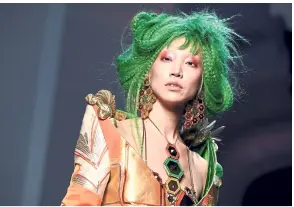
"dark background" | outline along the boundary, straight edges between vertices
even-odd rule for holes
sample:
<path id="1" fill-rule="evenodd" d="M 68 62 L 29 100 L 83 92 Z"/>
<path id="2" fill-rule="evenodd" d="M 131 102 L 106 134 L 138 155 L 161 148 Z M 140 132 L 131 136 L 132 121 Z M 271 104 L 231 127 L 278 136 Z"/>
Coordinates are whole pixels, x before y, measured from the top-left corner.
<path id="1" fill-rule="evenodd" d="M 179 10 L 187 13 L 206 7 L 214 9 L 220 17 L 229 17 L 236 14 L 242 15 L 233 20 L 232 28 L 250 40 L 251 45 L 241 44 L 240 48 L 244 57 L 244 69 L 236 68 L 236 74 L 243 89 L 242 93 L 231 110 L 217 117 L 219 126 L 225 124 L 226 128 L 221 137 L 223 141 L 219 145 L 219 162 L 224 166 L 224 182 L 220 192 L 219 205 L 291 205 L 292 163 L 291 115 L 292 85 L 291 59 L 292 55 L 292 4 L 286 4 L 0 4 L 0 92 L 1 96 L 0 109 L 1 142 L 0 171 L 1 182 L 0 189 L 0 205 L 59 205 L 66 191 L 73 168 L 73 153 L 86 104 L 84 97 L 89 93 L 94 93 L 100 89 L 109 89 L 115 94 L 118 107 L 123 108 L 124 104 L 123 93 L 117 82 L 117 76 L 113 62 L 115 57 L 121 50 L 121 37 L 131 18 L 140 10 L 173 12 Z"/>

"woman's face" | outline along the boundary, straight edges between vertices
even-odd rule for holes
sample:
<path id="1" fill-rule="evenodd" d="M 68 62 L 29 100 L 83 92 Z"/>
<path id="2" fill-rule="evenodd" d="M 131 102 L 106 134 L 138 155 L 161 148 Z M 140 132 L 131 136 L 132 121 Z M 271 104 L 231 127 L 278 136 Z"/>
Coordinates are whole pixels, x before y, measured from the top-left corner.
<path id="1" fill-rule="evenodd" d="M 186 104 L 190 100 L 194 98 L 199 88 L 202 81 L 202 63 L 200 55 L 191 56 L 190 51 L 190 46 L 183 50 L 178 48 L 185 42 L 185 38 L 180 38 L 175 40 L 174 40 L 170 46 L 163 49 L 155 61 L 149 74 L 150 76 L 151 87 L 157 99 L 164 103 L 170 106 L 182 106 Z"/>

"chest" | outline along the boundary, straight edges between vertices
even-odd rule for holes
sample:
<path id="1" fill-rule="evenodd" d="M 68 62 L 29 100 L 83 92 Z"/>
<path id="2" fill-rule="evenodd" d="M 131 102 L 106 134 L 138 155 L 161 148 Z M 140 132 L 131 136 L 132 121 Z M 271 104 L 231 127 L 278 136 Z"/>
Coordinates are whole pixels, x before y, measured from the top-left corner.
<path id="1" fill-rule="evenodd" d="M 161 183 L 166 184 L 171 179 L 176 177 L 179 182 L 179 186 L 183 191 L 187 187 L 195 190 L 198 196 L 202 193 L 203 185 L 204 183 L 202 171 L 197 169 L 203 167 L 199 165 L 195 159 L 195 155 L 188 150 L 186 146 L 182 143 L 178 141 L 174 145 L 167 143 L 164 139 L 158 140 L 149 138 L 145 141 L 146 146 L 143 151 L 143 157 L 145 161 L 146 159 L 146 164 L 152 171 L 157 173 Z"/>
<path id="2" fill-rule="evenodd" d="M 167 198 L 167 193 L 165 189 L 165 183 L 168 178 L 165 171 L 160 171 L 162 167 L 159 163 L 167 157 L 164 153 L 156 156 L 158 162 L 153 162 L 148 165 L 134 149 L 123 138 L 120 149 L 120 156 L 114 160 L 111 161 L 111 167 L 110 180 L 107 186 L 103 202 L 104 205 L 120 204 L 127 205 L 125 204 L 140 205 L 170 205 L 170 204 Z M 185 173 L 180 183 L 180 189 L 192 180 Z M 184 190 L 180 190 L 177 194 L 177 200 L 180 201 L 184 194 Z M 163 177 L 161 183 L 156 177 L 154 173 L 156 169 L 160 177 Z M 156 155 L 156 153 L 149 153 L 151 157 Z M 154 152 L 157 152 L 158 149 L 156 148 Z M 202 187 L 200 187 L 199 196 Z M 196 182 L 202 182 L 197 180 Z M 184 165 L 185 168 L 188 167 Z"/>

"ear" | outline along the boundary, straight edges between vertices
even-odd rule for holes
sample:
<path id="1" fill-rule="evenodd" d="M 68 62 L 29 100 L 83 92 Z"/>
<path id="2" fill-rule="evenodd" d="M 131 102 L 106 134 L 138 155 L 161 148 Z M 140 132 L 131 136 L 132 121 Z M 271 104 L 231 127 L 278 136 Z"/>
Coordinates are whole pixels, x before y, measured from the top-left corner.
<path id="1" fill-rule="evenodd" d="M 196 95 L 196 97 L 198 97 L 202 91 L 203 90 L 204 78 L 204 71 L 202 71 L 200 82 L 198 87 L 198 91 Z"/>
<path id="2" fill-rule="evenodd" d="M 152 75 L 152 69 L 150 69 L 146 75 L 149 79 L 149 81 Z"/>
<path id="3" fill-rule="evenodd" d="M 151 78 L 153 73 L 152 66 L 151 68 L 146 75 L 146 78 L 148 78 L 150 83 L 151 83 Z"/>

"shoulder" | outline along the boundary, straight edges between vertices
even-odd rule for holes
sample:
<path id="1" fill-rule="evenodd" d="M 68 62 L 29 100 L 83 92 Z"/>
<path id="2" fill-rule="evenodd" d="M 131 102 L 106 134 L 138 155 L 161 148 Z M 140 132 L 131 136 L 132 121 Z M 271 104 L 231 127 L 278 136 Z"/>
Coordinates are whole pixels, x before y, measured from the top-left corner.
<path id="1" fill-rule="evenodd" d="M 143 130 L 141 119 L 135 118 L 131 118 L 133 119 L 129 119 L 118 121 L 117 122 L 117 126 L 116 124 L 117 129 L 124 140 L 133 148 L 138 152 L 139 152 L 139 147 L 140 145 L 138 137 L 138 132 L 141 137 Z"/>
<path id="2" fill-rule="evenodd" d="M 87 104 L 83 120 L 83 126 L 91 131 L 91 135 L 92 134 L 100 133 L 99 137 L 105 137 L 105 139 L 112 139 L 119 136 L 118 132 L 116 129 L 116 121 L 122 120 L 126 118 L 126 116 L 123 112 L 119 112 L 116 110 L 115 97 L 110 91 L 106 90 L 101 90 L 94 94 L 89 94 L 85 97 Z"/>
<path id="3" fill-rule="evenodd" d="M 127 113 L 124 112 L 116 109 L 116 107 L 115 96 L 108 90 L 99 90 L 97 93 L 93 94 L 88 94 L 85 98 L 87 102 L 88 106 L 92 106 L 93 109 L 96 114 L 100 120 L 110 119 L 114 119 L 118 121 L 125 120 L 127 117 Z"/>
<path id="4" fill-rule="evenodd" d="M 194 162 L 200 163 L 198 164 L 203 167 L 207 167 L 208 163 L 206 159 L 205 159 L 196 152 L 190 151 L 193 155 L 193 158 Z"/>
<path id="5" fill-rule="evenodd" d="M 109 91 L 107 90 L 100 90 L 95 94 L 88 94 L 85 98 L 87 102 L 87 104 L 93 106 L 94 110 L 97 112 L 98 118 L 103 120 L 108 118 L 112 118 L 115 116 L 116 112 L 115 96 Z"/>
<path id="6" fill-rule="evenodd" d="M 216 122 L 215 120 L 211 122 L 208 121 L 208 118 L 204 118 L 191 128 L 189 129 L 183 129 L 181 133 L 182 137 L 183 140 L 188 147 L 193 151 L 196 151 L 201 157 L 203 153 L 203 149 L 207 148 L 206 147 L 206 144 L 208 140 L 213 140 L 213 142 L 217 141 L 221 141 L 216 137 L 218 137 L 220 133 L 225 127 L 223 126 L 216 128 L 215 127 Z M 215 147 L 217 148 L 216 144 Z"/>
<path id="7" fill-rule="evenodd" d="M 201 176 L 203 183 L 205 183 L 208 171 L 208 161 L 201 156 L 196 152 L 190 151 L 190 155 L 192 158 L 193 166 L 194 164 L 193 168 L 197 170 L 201 175 Z"/>
<path id="8" fill-rule="evenodd" d="M 215 175 L 219 178 L 221 178 L 223 174 L 223 170 L 221 165 L 217 161 L 217 154 L 218 148 L 217 141 L 221 141 L 218 139 L 219 133 L 224 129 L 224 125 L 215 129 L 216 121 L 209 122 L 207 118 L 203 119 L 198 124 L 193 127 L 189 129 L 183 130 L 182 135 L 183 140 L 190 150 L 194 152 L 193 158 L 198 164 L 201 169 L 206 169 L 206 173 L 208 172 L 208 168 L 215 168 Z"/>
<path id="9" fill-rule="evenodd" d="M 142 124 L 137 118 L 129 118 L 126 112 L 116 109 L 115 97 L 110 91 L 106 90 L 100 90 L 94 94 L 88 94 L 85 98 L 87 102 L 87 106 L 86 113 L 88 113 L 87 117 L 89 118 L 95 115 L 99 122 L 102 128 L 104 127 L 108 129 L 113 129 L 111 130 L 103 130 L 106 132 L 112 131 L 111 135 L 112 134 L 118 135 L 126 140 L 130 145 L 134 147 L 138 145 L 137 140 L 133 137 L 136 137 L 137 133 L 134 129 L 138 128 L 140 132 Z M 113 136 L 108 137 L 113 139 Z"/>

